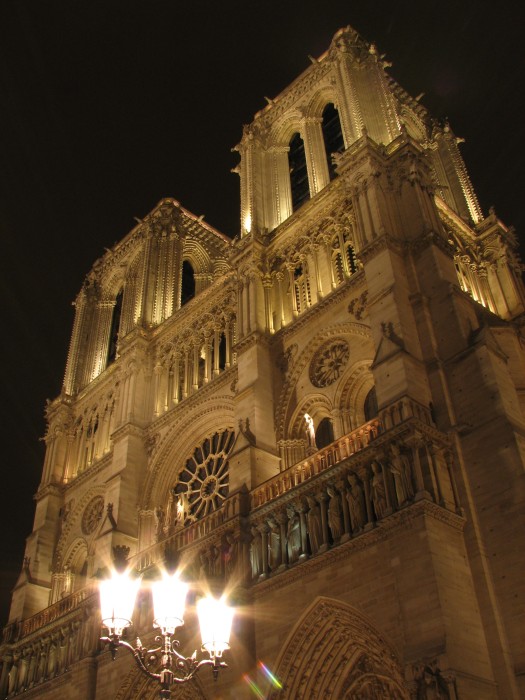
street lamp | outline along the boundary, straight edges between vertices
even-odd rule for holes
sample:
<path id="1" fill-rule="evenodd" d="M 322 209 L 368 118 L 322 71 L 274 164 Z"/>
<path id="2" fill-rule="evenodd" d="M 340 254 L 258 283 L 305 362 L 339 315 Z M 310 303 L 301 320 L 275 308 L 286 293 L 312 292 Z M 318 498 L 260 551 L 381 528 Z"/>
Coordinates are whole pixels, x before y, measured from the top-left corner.
<path id="1" fill-rule="evenodd" d="M 152 584 L 154 616 L 153 627 L 160 629 L 160 635 L 156 637 L 157 647 L 150 650 L 145 649 L 137 637 L 135 647 L 121 639 L 123 630 L 130 625 L 135 601 L 141 582 L 140 578 L 132 580 L 127 573 L 114 572 L 111 578 L 101 582 L 99 586 L 102 623 L 108 630 L 108 636 L 101 637 L 101 641 L 108 644 L 114 661 L 118 647 L 123 647 L 132 653 L 140 670 L 146 675 L 160 683 L 160 698 L 170 698 L 172 685 L 189 682 L 202 666 L 210 666 L 216 680 L 220 668 L 227 666 L 222 660 L 223 652 L 228 649 L 234 610 L 226 605 L 222 599 L 218 600 L 210 596 L 199 600 L 196 605 L 202 640 L 202 650 L 209 654 L 209 659 L 196 660 L 196 650 L 191 657 L 185 657 L 176 650 L 181 644 L 173 636 L 176 629 L 184 624 L 184 613 L 188 584 L 180 580 L 178 574 L 170 575 L 164 574 L 162 579 Z M 161 668 L 158 672 L 150 669 L 158 667 L 160 662 Z"/>

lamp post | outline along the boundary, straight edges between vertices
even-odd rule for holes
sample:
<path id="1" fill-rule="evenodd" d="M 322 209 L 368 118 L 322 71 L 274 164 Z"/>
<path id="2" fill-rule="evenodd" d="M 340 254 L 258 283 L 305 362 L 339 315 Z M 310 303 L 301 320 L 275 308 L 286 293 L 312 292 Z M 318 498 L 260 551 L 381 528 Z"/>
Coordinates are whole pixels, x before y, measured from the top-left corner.
<path id="1" fill-rule="evenodd" d="M 140 579 L 131 579 L 127 573 L 114 572 L 112 578 L 101 582 L 99 586 L 102 623 L 108 630 L 108 636 L 101 637 L 101 641 L 108 644 L 114 661 L 118 647 L 123 647 L 133 654 L 135 661 L 142 672 L 160 684 L 159 698 L 171 698 L 171 686 L 188 682 L 204 666 L 210 666 L 216 680 L 220 668 L 228 666 L 222 659 L 223 652 L 228 649 L 234 610 L 221 601 L 210 596 L 197 601 L 197 610 L 202 640 L 202 649 L 210 656 L 197 662 L 196 651 L 189 658 L 176 651 L 180 644 L 174 637 L 175 630 L 184 624 L 184 609 L 189 586 L 175 574 L 171 576 L 165 574 L 162 579 L 152 584 L 154 615 L 153 626 L 160 630 L 160 635 L 156 637 L 157 647 L 148 651 L 137 638 L 135 647 L 121 639 L 123 630 L 130 625 L 136 597 L 141 583 Z"/>

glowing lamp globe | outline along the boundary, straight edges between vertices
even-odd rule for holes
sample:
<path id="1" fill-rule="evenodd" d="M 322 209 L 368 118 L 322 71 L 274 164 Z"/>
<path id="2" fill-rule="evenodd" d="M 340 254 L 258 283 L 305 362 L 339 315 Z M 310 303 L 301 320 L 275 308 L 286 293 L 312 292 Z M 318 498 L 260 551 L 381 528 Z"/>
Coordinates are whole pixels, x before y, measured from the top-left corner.
<path id="1" fill-rule="evenodd" d="M 189 586 L 180 580 L 177 574 L 170 576 L 165 574 L 162 580 L 152 583 L 152 590 L 154 613 L 154 626 L 160 628 L 163 634 L 172 635 L 176 628 L 184 625 L 184 615 L 186 598 Z"/>
<path id="2" fill-rule="evenodd" d="M 223 602 L 212 597 L 207 597 L 199 600 L 197 604 L 197 611 L 201 633 L 202 641 L 202 648 L 207 651 L 212 659 L 221 657 L 224 651 L 230 648 L 229 642 L 233 618 L 234 610 Z"/>
<path id="3" fill-rule="evenodd" d="M 136 597 L 141 583 L 141 578 L 131 579 L 126 572 L 121 574 L 114 571 L 111 578 L 100 582 L 99 587 L 100 603 L 102 622 L 104 626 L 108 628 L 110 635 L 122 635 L 123 629 L 130 626 Z"/>

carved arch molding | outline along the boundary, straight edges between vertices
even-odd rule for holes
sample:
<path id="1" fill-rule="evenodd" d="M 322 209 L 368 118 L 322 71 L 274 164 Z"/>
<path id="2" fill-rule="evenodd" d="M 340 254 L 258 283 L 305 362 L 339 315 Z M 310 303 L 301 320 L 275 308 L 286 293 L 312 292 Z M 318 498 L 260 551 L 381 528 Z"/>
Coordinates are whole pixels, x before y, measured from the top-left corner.
<path id="1" fill-rule="evenodd" d="M 159 685 L 154 681 L 146 677 L 134 666 L 125 679 L 115 696 L 115 700 L 158 700 L 159 694 Z M 186 684 L 175 687 L 173 695 L 179 700 L 206 700 L 206 697 L 198 685 L 198 681 L 195 679 Z"/>
<path id="2" fill-rule="evenodd" d="M 276 666 L 276 674 L 283 684 L 283 690 L 269 692 L 268 700 L 310 700 L 314 698 L 333 700 L 411 700 L 404 682 L 402 669 L 391 646 L 381 636 L 366 617 L 346 604 L 332 599 L 321 597 L 316 599 L 295 626 L 279 655 Z"/>

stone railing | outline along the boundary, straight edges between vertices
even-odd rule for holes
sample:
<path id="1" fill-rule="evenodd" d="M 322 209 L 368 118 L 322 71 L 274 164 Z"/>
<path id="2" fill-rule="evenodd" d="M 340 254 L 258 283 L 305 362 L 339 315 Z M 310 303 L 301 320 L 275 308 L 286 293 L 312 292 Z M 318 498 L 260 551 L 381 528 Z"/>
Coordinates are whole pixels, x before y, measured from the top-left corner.
<path id="1" fill-rule="evenodd" d="M 372 530 L 388 517 L 421 501 L 431 502 L 455 514 L 462 515 L 452 469 L 453 455 L 446 437 L 417 417 L 405 418 L 392 430 L 381 434 L 376 420 L 366 424 L 366 436 L 357 451 L 353 448 L 356 431 L 308 459 L 265 483 L 252 492 L 250 563 L 251 580 L 255 583 Z"/>
<path id="2" fill-rule="evenodd" d="M 413 418 L 417 419 L 427 426 L 432 426 L 433 424 L 431 409 L 407 397 L 403 398 L 391 404 L 380 411 L 379 418 L 384 430 L 388 430 L 408 419 Z"/>
<path id="3" fill-rule="evenodd" d="M 0 698 L 9 698 L 34 688 L 65 673 L 73 664 L 96 651 L 100 634 L 100 621 L 98 597 L 92 585 L 77 592 L 26 620 L 5 627 L 0 657 Z"/>
<path id="4" fill-rule="evenodd" d="M 244 489 L 230 495 L 222 508 L 195 522 L 175 530 L 172 534 L 138 553 L 130 559 L 130 563 L 138 572 L 143 572 L 155 566 L 182 565 L 191 580 L 210 579 L 229 579 L 233 577 L 240 582 L 246 578 L 247 544 L 241 526 L 241 521 L 248 513 L 248 492 Z"/>
<path id="5" fill-rule="evenodd" d="M 382 432 L 380 420 L 375 419 L 366 423 L 358 429 L 351 432 L 320 451 L 283 471 L 252 491 L 250 501 L 252 510 L 287 492 L 368 446 Z"/>
<path id="6" fill-rule="evenodd" d="M 30 618 L 23 621 L 20 625 L 20 637 L 24 637 L 38 630 L 44 626 L 51 623 L 69 613 L 75 610 L 85 601 L 97 592 L 96 587 L 89 585 L 75 592 L 43 610 Z"/>

